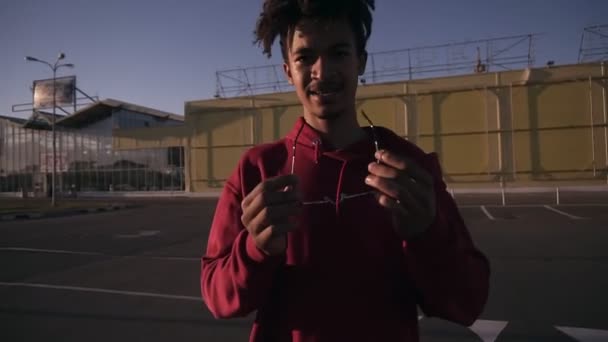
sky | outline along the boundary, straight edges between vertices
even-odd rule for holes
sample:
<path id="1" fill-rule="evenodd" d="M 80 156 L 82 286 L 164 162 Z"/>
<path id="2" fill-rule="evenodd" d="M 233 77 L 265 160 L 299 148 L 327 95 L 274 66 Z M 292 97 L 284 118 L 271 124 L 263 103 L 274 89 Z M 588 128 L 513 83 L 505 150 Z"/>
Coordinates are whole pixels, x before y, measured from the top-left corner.
<path id="1" fill-rule="evenodd" d="M 75 69 L 59 69 L 58 76 L 76 75 L 78 87 L 89 95 L 120 100 L 182 115 L 185 102 L 212 98 L 216 90 L 216 71 L 242 67 L 278 64 L 282 62 L 277 49 L 271 59 L 266 58 L 253 42 L 253 31 L 263 0 L 97 0 L 0 0 L 0 114 L 26 118 L 29 113 L 12 113 L 12 105 L 32 102 L 31 88 L 33 80 L 52 78 L 52 69 L 39 63 L 25 62 L 24 57 L 29 55 L 53 63 L 60 52 L 66 53 L 65 63 L 74 63 Z M 559 65 L 577 63 L 582 28 L 594 25 L 608 24 L 608 1 L 604 0 L 416 0 L 377 0 L 368 52 L 375 52 L 479 39 L 534 33 L 540 34 L 535 42 L 536 65 L 543 65 L 550 59 Z"/>

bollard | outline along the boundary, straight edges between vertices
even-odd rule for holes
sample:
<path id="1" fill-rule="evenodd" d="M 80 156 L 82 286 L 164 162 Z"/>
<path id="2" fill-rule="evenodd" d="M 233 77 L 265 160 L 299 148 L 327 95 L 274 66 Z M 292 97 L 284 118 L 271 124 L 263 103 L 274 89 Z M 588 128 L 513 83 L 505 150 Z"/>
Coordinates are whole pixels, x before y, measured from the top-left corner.
<path id="1" fill-rule="evenodd" d="M 559 205 L 560 205 L 560 198 L 559 191 L 559 187 L 556 187 L 556 204 Z"/>

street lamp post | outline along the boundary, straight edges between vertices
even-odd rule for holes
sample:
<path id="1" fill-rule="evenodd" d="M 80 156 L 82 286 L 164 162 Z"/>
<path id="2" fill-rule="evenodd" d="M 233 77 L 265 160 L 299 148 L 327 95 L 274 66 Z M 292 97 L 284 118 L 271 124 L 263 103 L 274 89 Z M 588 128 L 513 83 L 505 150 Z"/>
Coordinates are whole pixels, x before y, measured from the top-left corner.
<path id="1" fill-rule="evenodd" d="M 65 59 L 65 53 L 60 53 L 57 58 L 54 64 L 30 56 L 26 56 L 25 59 L 27 61 L 38 62 L 46 65 L 50 67 L 53 72 L 53 98 L 52 103 L 53 107 L 52 118 L 52 165 L 51 194 L 52 198 L 51 203 L 52 207 L 55 207 L 56 203 L 56 135 L 55 131 L 56 111 L 56 73 L 59 68 L 64 67 L 72 68 L 75 66 L 70 63 L 59 64 L 59 61 Z"/>

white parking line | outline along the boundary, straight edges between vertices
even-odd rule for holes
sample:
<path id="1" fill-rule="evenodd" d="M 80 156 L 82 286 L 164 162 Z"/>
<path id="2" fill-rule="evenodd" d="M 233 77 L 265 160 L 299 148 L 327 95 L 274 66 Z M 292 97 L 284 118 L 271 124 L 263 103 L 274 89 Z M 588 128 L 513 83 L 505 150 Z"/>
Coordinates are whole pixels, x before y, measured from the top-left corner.
<path id="1" fill-rule="evenodd" d="M 496 220 L 496 218 L 488 211 L 484 205 L 483 205 L 479 207 L 481 208 L 481 209 L 487 217 L 491 220 Z"/>
<path id="2" fill-rule="evenodd" d="M 590 329 L 584 328 L 564 327 L 556 326 L 555 328 L 581 342 L 595 342 L 608 341 L 608 331 L 606 330 Z"/>
<path id="3" fill-rule="evenodd" d="M 140 255 L 113 255 L 102 253 L 95 252 L 73 251 L 63 250 L 41 249 L 32 248 L 14 247 L 0 247 L 0 251 L 9 251 L 22 252 L 39 253 L 62 254 L 78 255 L 99 256 L 113 257 L 128 258 L 141 258 L 148 259 L 165 260 L 188 261 L 200 261 L 200 258 L 187 257 L 169 256 Z"/>
<path id="4" fill-rule="evenodd" d="M 17 287 L 38 288 L 47 289 L 62 290 L 97 293 L 112 294 L 143 297 L 149 297 L 165 299 L 184 300 L 202 302 L 200 297 L 155 293 L 131 291 L 125 291 L 108 289 L 83 287 L 46 284 L 31 283 L 9 282 L 0 282 L 0 286 L 13 287 Z"/>
<path id="5" fill-rule="evenodd" d="M 506 207 L 519 208 L 531 208 L 544 206 L 540 204 L 508 204 L 504 206 L 499 204 L 486 204 L 485 207 L 490 208 L 502 208 Z M 584 203 L 580 204 L 560 204 L 561 207 L 608 207 L 608 204 L 601 204 Z M 458 205 L 459 208 L 475 208 L 479 207 L 479 204 L 475 205 Z"/>
<path id="6" fill-rule="evenodd" d="M 202 303 L 202 298 L 197 296 L 191 296 L 132 291 L 127 291 L 108 289 L 58 285 L 34 283 L 10 282 L 0 282 L 0 286 L 11 287 L 39 288 L 44 289 L 97 293 L 119 295 L 141 297 L 147 297 L 165 299 L 191 301 Z M 483 342 L 494 342 L 507 325 L 508 321 L 477 320 L 469 329 L 481 338 Z M 608 330 L 603 330 L 583 328 L 555 326 L 555 328 L 581 342 L 599 342 L 608 340 Z M 423 316 L 418 316 L 419 320 L 423 319 Z"/>
<path id="7" fill-rule="evenodd" d="M 64 250 L 39 249 L 32 248 L 12 247 L 0 247 L 0 251 L 10 251 L 31 252 L 42 253 L 63 254 L 86 255 L 92 255 L 101 256 L 105 254 L 93 252 L 70 251 Z"/>
<path id="8" fill-rule="evenodd" d="M 570 214 L 560 210 L 554 208 L 548 205 L 544 205 L 544 209 L 545 208 L 556 213 L 563 215 L 572 219 L 585 219 L 585 218 L 573 215 Z"/>

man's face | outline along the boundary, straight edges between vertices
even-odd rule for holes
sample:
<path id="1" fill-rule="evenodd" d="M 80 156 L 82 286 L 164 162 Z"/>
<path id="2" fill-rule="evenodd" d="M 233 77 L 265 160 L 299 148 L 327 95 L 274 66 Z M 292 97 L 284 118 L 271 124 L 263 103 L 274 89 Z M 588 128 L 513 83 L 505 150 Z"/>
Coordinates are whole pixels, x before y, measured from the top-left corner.
<path id="1" fill-rule="evenodd" d="M 308 19 L 304 19 L 296 26 L 293 38 L 288 50 L 287 59 L 284 68 L 290 84 L 294 85 L 298 97 L 304 108 L 304 113 L 322 119 L 335 119 L 344 113 L 354 109 L 358 75 L 364 71 L 365 57 L 358 55 L 354 35 L 352 30 L 346 19 L 331 21 L 315 21 Z"/>

